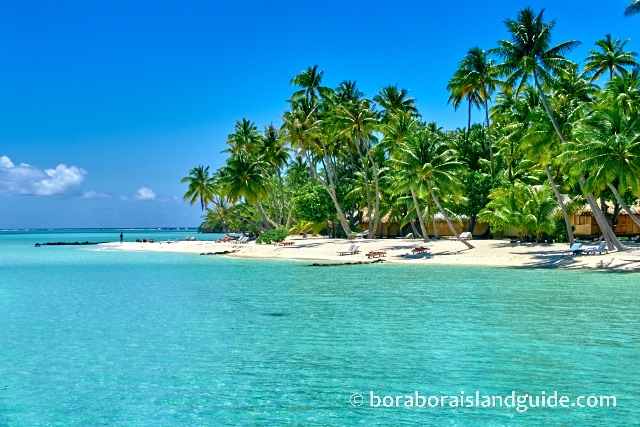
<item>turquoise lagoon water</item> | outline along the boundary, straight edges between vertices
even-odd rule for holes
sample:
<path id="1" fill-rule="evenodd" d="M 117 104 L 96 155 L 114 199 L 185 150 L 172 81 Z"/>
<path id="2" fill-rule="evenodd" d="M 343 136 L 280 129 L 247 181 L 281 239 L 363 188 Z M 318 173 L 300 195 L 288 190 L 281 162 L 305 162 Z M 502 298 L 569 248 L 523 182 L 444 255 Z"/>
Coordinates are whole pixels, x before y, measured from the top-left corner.
<path id="1" fill-rule="evenodd" d="M 467 268 L 424 266 L 360 265 L 317 268 L 302 262 L 251 261 L 185 254 L 97 251 L 92 247 L 34 247 L 35 242 L 116 240 L 120 231 L 0 232 L 0 425 L 421 425 L 626 425 L 636 423 L 640 408 L 640 310 L 640 275 L 575 271 Z M 616 408 L 532 408 L 520 413 L 513 408 L 369 407 L 369 391 L 379 395 L 444 395 L 475 394 L 490 395 L 558 393 L 566 396 L 615 395 Z M 125 237 L 177 238 L 195 234 L 191 231 L 126 231 Z M 365 396 L 365 405 L 354 408 L 348 399 L 356 392 Z"/>

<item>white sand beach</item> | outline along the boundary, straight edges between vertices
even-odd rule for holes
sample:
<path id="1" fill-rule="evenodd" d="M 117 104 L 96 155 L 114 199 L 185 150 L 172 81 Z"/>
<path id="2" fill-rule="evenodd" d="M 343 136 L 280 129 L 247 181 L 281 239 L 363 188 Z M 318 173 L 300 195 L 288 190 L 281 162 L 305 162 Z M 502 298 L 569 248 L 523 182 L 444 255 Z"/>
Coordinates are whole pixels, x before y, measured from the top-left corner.
<path id="1" fill-rule="evenodd" d="M 208 241 L 189 241 L 153 243 L 110 243 L 98 245 L 100 250 L 146 251 L 188 253 L 198 254 L 206 253 L 239 258 L 297 260 L 326 263 L 341 263 L 374 262 L 380 259 L 385 263 L 401 263 L 427 265 L 454 265 L 502 267 L 590 269 L 625 271 L 640 271 L 640 244 L 628 243 L 630 251 L 588 255 L 573 255 L 568 252 L 569 244 L 511 243 L 507 240 L 473 240 L 474 249 L 469 249 L 459 241 L 443 239 L 424 243 L 419 239 L 360 239 L 356 240 L 334 239 L 315 237 L 289 236 L 286 240 L 294 243 L 288 246 L 260 245 L 253 242 L 247 244 L 219 243 Z M 337 251 L 347 251 L 352 244 L 359 246 L 359 254 L 339 255 Z M 366 256 L 369 251 L 387 251 L 383 257 L 370 259 Z M 428 248 L 428 252 L 424 254 L 411 254 L 412 249 L 420 246 Z M 583 249 L 598 245 L 594 244 L 584 244 Z M 230 252 L 223 255 L 219 252 Z"/>

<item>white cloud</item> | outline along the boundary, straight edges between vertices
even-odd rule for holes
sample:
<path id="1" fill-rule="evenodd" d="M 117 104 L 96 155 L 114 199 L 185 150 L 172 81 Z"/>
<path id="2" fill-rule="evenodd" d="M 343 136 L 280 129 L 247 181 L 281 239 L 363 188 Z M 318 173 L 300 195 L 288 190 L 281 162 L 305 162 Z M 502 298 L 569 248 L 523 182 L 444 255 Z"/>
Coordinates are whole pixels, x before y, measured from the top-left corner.
<path id="1" fill-rule="evenodd" d="M 142 187 L 138 189 L 136 193 L 134 193 L 133 198 L 137 200 L 152 200 L 156 199 L 156 193 L 152 190 L 146 187 Z"/>
<path id="2" fill-rule="evenodd" d="M 0 168 L 12 168 L 15 166 L 7 156 L 3 156 L 1 157 L 0 158 Z"/>
<path id="3" fill-rule="evenodd" d="M 87 172 L 74 166 L 68 167 L 64 164 L 60 164 L 54 169 L 47 169 L 44 171 L 48 178 L 35 183 L 35 194 L 48 196 L 52 195 L 65 194 L 71 192 L 75 189 L 77 190 L 84 179 Z"/>
<path id="4" fill-rule="evenodd" d="M 83 192 L 82 197 L 85 198 L 91 199 L 100 198 L 110 198 L 111 196 L 107 194 L 94 191 L 95 190 L 91 190 Z"/>
<path id="5" fill-rule="evenodd" d="M 6 155 L 0 158 L 0 194 L 40 195 L 45 196 L 74 194 L 78 192 L 80 186 L 87 172 L 75 166 L 68 167 L 63 164 L 58 165 L 55 169 L 42 169 L 23 163 L 16 167 Z"/>

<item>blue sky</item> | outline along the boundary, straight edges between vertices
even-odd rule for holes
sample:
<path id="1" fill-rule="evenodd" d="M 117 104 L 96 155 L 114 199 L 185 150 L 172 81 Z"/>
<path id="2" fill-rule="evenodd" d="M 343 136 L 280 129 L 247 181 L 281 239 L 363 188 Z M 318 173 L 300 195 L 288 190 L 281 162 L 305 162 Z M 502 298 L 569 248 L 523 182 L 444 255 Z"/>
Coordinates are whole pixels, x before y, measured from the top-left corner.
<path id="1" fill-rule="evenodd" d="M 502 20 L 516 17 L 517 11 L 528 5 L 537 11 L 546 7 L 546 20 L 557 19 L 554 41 L 579 40 L 584 44 L 569 56 L 581 64 L 596 40 L 608 33 L 619 39 L 632 38 L 626 48 L 640 52 L 640 16 L 624 18 L 622 13 L 629 0 L 565 2 L 520 1 L 398 2 L 358 1 L 297 2 L 125 1 L 3 1 L 0 23 L 0 228 L 198 226 L 201 208 L 182 202 L 185 186 L 179 182 L 194 165 L 203 164 L 216 168 L 223 165 L 226 136 L 232 132 L 235 121 L 247 116 L 261 128 L 273 120 L 277 125 L 294 88 L 288 84 L 293 75 L 315 63 L 325 72 L 325 84 L 334 87 L 344 80 L 354 80 L 369 98 L 383 86 L 393 83 L 410 90 L 424 118 L 448 129 L 465 126 L 467 116 L 447 105 L 446 84 L 467 50 L 476 45 L 487 50 L 507 35 Z M 472 119 L 482 121 L 478 111 Z"/>

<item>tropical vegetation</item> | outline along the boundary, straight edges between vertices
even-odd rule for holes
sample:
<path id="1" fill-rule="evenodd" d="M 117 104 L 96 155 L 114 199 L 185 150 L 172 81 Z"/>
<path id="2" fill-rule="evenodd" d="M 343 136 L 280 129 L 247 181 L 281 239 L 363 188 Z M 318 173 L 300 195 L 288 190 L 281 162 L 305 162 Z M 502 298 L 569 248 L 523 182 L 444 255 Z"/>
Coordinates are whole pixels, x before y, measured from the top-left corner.
<path id="1" fill-rule="evenodd" d="M 291 232 L 308 232 L 345 237 L 364 229 L 370 238 L 383 237 L 383 224 L 397 223 L 397 235 L 412 233 L 426 241 L 437 236 L 436 222 L 443 222 L 457 238 L 456 222 L 466 219 L 471 232 L 479 221 L 490 223 L 485 235 L 503 230 L 514 230 L 520 238 L 538 241 L 554 238 L 575 241 L 569 215 L 588 204 L 610 249 L 626 249 L 613 231 L 622 211 L 640 225 L 630 206 L 637 204 L 640 191 L 640 67 L 627 43 L 608 35 L 595 42 L 582 68 L 567 57 L 580 42 L 573 40 L 551 43 L 556 22 L 528 7 L 521 10 L 514 19 L 505 19 L 505 37 L 486 49 L 472 47 L 464 55 L 447 85 L 453 109 L 466 108 L 466 127 L 446 131 L 422 115 L 408 90 L 394 85 L 384 86 L 369 99 L 352 80 L 345 80 L 336 87 L 325 86 L 323 73 L 316 64 L 295 75 L 290 82 L 294 87 L 279 124 L 270 123 L 261 131 L 252 120 L 241 118 L 227 139 L 226 164 L 214 172 L 203 166 L 194 167 L 182 181 L 189 185 L 183 199 L 204 209 L 205 225 L 220 225 L 224 230 L 243 229 L 265 234 L 266 240 Z M 626 7 L 625 15 L 638 13 L 638 0 Z M 472 110 L 482 110 L 481 123 L 472 124 Z M 458 239 L 472 249 L 468 241 Z"/>

